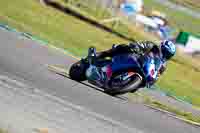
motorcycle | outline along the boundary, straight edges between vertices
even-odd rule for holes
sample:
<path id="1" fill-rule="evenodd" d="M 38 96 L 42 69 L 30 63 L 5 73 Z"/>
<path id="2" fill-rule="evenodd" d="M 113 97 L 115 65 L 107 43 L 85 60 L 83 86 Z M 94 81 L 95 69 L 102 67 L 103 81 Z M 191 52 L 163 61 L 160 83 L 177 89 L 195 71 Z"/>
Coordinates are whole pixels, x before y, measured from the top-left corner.
<path id="1" fill-rule="evenodd" d="M 151 86 L 157 78 L 156 64 L 154 59 L 153 58 L 149 58 L 148 54 L 142 56 L 143 61 L 140 64 L 136 58 L 131 61 L 130 66 L 126 67 L 126 69 L 120 69 L 112 74 L 112 75 L 109 81 L 106 86 L 102 85 L 103 84 L 100 85 L 94 81 L 86 77 L 86 72 L 89 67 L 88 57 L 83 58 L 71 66 L 69 71 L 69 75 L 71 79 L 79 82 L 83 81 L 88 80 L 88 82 L 96 86 L 103 88 L 105 93 L 112 95 L 117 95 L 124 94 L 130 92 L 134 93 L 135 92 L 140 88 L 147 86 Z M 107 58 L 97 58 L 97 67 L 101 68 L 106 65 L 110 64 L 113 60 L 117 60 L 121 55 L 119 55 L 109 59 Z M 122 64 L 117 64 L 120 65 L 124 65 Z"/>

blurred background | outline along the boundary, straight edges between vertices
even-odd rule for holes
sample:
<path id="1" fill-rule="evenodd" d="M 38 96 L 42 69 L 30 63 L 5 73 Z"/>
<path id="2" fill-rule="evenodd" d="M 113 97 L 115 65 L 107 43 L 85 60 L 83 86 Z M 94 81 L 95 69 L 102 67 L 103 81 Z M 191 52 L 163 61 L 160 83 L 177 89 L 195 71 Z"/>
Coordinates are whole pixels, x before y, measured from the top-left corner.
<path id="1" fill-rule="evenodd" d="M 170 39 L 175 41 L 180 49 L 184 52 L 192 55 L 193 56 L 198 56 L 200 49 L 200 45 L 199 37 L 200 31 L 199 27 L 200 17 L 199 11 L 200 11 L 200 0 L 57 0 L 71 5 L 76 7 L 86 12 L 90 15 L 94 17 L 99 21 L 107 25 L 111 26 L 111 28 L 118 30 L 121 32 L 126 32 L 134 28 L 138 32 L 144 32 L 151 35 L 157 39 L 161 40 L 166 39 Z M 122 27 L 127 27 L 128 30 L 121 31 Z"/>

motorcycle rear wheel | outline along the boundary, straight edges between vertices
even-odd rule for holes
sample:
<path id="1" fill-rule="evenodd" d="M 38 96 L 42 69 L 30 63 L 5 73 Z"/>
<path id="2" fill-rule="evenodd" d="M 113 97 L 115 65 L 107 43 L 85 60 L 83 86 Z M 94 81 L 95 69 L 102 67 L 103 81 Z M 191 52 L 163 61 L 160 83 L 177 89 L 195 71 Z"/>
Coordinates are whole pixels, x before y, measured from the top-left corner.
<path id="1" fill-rule="evenodd" d="M 69 74 L 69 75 L 71 79 L 79 82 L 82 81 L 86 80 L 86 78 L 85 73 L 87 68 L 85 67 L 87 66 L 83 66 L 86 64 L 82 64 L 81 61 L 79 61 L 75 63 L 70 67 Z"/>

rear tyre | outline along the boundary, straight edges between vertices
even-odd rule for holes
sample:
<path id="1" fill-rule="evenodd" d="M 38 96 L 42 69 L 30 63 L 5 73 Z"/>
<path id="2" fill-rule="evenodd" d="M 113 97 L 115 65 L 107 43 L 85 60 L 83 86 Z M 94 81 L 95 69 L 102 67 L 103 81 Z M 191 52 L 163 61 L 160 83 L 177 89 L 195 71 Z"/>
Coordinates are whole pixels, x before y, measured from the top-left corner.
<path id="1" fill-rule="evenodd" d="M 81 81 L 87 80 L 86 79 L 85 73 L 86 69 L 87 68 L 83 65 L 85 64 L 80 63 L 82 62 L 80 61 L 76 63 L 71 66 L 69 71 L 69 75 L 72 80 L 75 80 L 80 82 Z"/>
<path id="2" fill-rule="evenodd" d="M 137 91 L 142 83 L 142 80 L 140 76 L 136 74 L 137 75 L 134 75 L 130 82 L 128 84 L 121 88 L 122 87 L 117 88 L 113 88 L 111 85 L 111 89 L 105 89 L 105 92 L 108 94 L 112 95 L 112 96 L 124 94 L 129 92 L 133 92 L 132 93 Z"/>

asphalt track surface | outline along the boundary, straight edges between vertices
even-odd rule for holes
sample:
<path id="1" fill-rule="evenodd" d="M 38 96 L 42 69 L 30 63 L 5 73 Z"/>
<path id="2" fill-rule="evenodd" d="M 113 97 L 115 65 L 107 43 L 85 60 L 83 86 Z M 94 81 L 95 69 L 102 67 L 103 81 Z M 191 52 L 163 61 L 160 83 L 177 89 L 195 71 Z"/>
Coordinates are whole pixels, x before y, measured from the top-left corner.
<path id="1" fill-rule="evenodd" d="M 140 104 L 129 103 L 126 101 L 113 97 L 107 95 L 89 86 L 84 85 L 71 80 L 51 72 L 47 69 L 47 65 L 56 64 L 66 65 L 68 67 L 77 60 L 71 57 L 64 54 L 54 49 L 48 48 L 39 44 L 38 43 L 20 36 L 15 33 L 2 30 L 0 30 L 0 73 L 4 73 L 8 76 L 18 78 L 29 84 L 43 89 L 42 91 L 60 98 L 65 101 L 81 106 L 91 111 L 104 116 L 120 122 L 128 126 L 129 127 L 136 128 L 145 133 L 199 133 L 200 128 L 194 126 L 173 118 L 163 113 L 154 110 L 144 106 Z"/>

